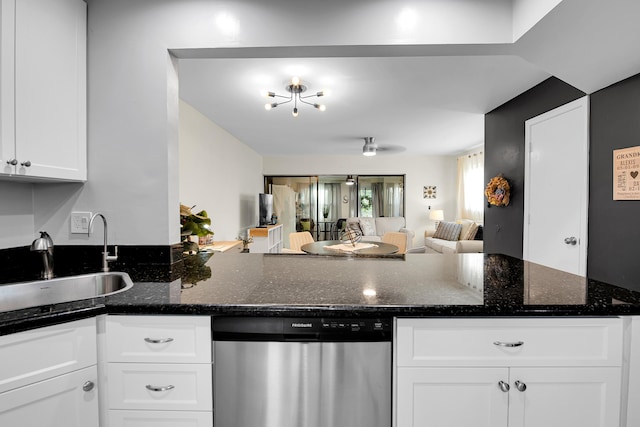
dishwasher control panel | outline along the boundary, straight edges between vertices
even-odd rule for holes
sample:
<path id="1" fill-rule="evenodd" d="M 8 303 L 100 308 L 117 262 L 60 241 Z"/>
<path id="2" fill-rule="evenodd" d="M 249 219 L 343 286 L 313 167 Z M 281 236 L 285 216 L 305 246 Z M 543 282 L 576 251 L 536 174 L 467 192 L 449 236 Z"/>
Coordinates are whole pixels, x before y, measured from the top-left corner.
<path id="1" fill-rule="evenodd" d="M 287 341 L 390 341 L 392 333 L 392 320 L 379 318 L 283 318 L 271 317 L 239 318 L 227 317 L 223 318 L 213 318 L 212 324 L 213 340 L 230 340 Z"/>

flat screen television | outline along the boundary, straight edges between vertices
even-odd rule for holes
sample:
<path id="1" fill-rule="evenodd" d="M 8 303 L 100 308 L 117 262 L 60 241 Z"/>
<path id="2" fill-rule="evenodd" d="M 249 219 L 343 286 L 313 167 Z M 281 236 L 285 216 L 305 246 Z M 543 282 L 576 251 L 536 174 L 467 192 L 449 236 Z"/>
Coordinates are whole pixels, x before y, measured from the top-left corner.
<path id="1" fill-rule="evenodd" d="M 273 212 L 273 195 L 271 194 L 259 193 L 259 226 L 263 227 L 271 224 L 271 219 Z"/>

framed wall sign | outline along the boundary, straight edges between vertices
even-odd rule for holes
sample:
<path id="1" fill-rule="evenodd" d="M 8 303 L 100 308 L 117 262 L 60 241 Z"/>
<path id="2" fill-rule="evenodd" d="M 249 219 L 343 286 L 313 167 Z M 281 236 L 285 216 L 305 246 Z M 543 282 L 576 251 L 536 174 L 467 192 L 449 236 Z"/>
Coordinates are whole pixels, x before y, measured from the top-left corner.
<path id="1" fill-rule="evenodd" d="M 613 150 L 613 200 L 640 200 L 640 146 L 636 146 L 622 149 Z"/>

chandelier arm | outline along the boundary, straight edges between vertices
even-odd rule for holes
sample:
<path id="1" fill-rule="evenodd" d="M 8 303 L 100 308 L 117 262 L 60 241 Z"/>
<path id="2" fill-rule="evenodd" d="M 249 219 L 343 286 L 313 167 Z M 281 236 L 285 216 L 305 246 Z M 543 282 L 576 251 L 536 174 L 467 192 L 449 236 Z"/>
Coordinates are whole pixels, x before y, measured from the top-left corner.
<path id="1" fill-rule="evenodd" d="M 308 96 L 300 96 L 302 95 L 298 96 L 302 99 L 304 99 L 314 97 L 319 97 L 317 98 L 321 97 L 316 93 L 317 94 L 306 95 Z"/>
<path id="2" fill-rule="evenodd" d="M 285 101 L 277 103 L 278 106 L 285 104 L 286 104 L 292 101 L 292 98 L 290 98 L 286 101 Z"/>
<path id="3" fill-rule="evenodd" d="M 288 98 L 290 101 L 291 99 L 291 94 L 290 96 L 286 96 L 277 94 L 274 93 L 271 97 Z"/>
<path id="4" fill-rule="evenodd" d="M 314 103 L 311 103 L 303 100 L 301 96 L 300 98 L 300 102 L 308 105 L 314 106 Z"/>

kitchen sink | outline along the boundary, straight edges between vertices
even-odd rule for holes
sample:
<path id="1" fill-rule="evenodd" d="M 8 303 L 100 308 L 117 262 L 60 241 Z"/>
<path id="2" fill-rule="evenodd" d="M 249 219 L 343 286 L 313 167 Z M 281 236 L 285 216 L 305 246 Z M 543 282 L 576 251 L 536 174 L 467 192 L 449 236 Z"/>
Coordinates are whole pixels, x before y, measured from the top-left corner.
<path id="1" fill-rule="evenodd" d="M 27 308 L 73 301 L 109 295 L 124 291 L 132 287 L 133 283 L 127 273 L 118 272 L 107 272 L 91 274 L 56 278 L 52 279 L 12 284 L 0 285 L 0 312 L 10 311 Z"/>

